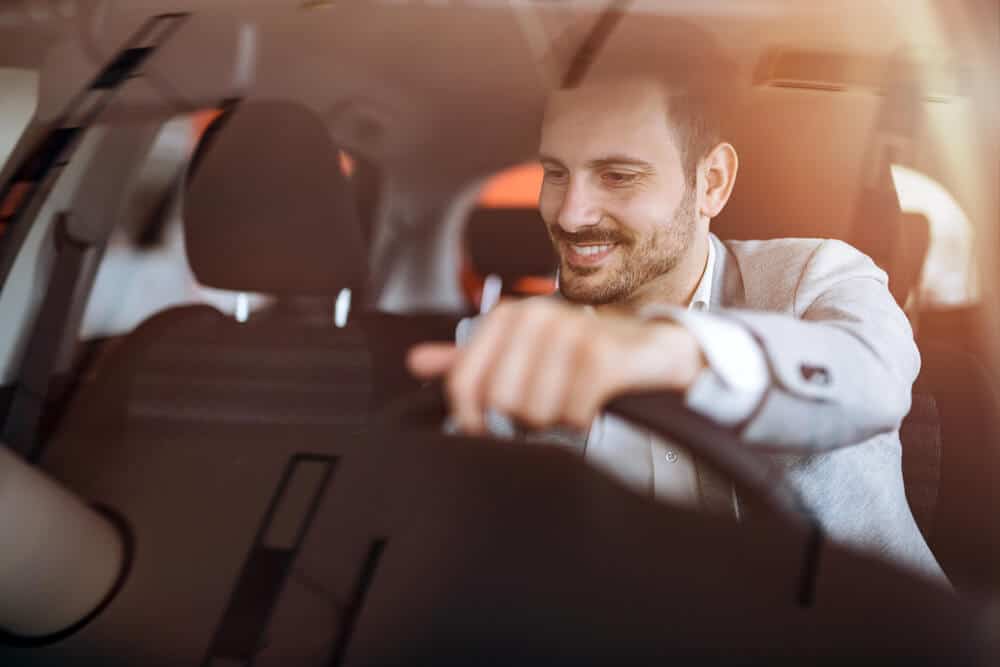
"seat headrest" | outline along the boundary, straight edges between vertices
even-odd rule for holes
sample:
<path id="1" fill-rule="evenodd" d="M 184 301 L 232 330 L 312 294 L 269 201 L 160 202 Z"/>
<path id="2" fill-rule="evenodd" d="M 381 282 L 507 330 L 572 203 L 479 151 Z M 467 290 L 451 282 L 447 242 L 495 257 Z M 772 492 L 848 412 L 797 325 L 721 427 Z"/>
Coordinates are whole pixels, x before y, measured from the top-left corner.
<path id="1" fill-rule="evenodd" d="M 469 216 L 466 231 L 466 244 L 473 266 L 481 275 L 498 274 L 506 284 L 527 276 L 545 276 L 553 274 L 558 266 L 558 260 L 541 216 L 536 208 L 477 208 Z"/>
<path id="2" fill-rule="evenodd" d="M 340 155 L 321 119 L 303 106 L 287 102 L 245 102 L 220 118 L 206 135 L 192 163 L 184 199 L 185 244 L 191 268 L 202 285 L 223 289 L 293 295 L 331 295 L 343 288 L 363 288 L 367 277 L 367 256 L 354 196 L 340 166 Z"/>

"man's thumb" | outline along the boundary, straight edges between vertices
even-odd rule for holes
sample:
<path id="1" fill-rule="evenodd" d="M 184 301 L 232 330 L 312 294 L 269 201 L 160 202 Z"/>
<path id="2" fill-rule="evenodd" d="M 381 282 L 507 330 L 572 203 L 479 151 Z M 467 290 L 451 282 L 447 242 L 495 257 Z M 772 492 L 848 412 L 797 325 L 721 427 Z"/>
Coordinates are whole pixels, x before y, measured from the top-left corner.
<path id="1" fill-rule="evenodd" d="M 407 357 L 407 366 L 412 374 L 422 379 L 433 379 L 441 376 L 448 372 L 454 364 L 458 356 L 458 350 L 455 344 L 449 343 L 424 343 L 415 346 L 409 350 Z"/>

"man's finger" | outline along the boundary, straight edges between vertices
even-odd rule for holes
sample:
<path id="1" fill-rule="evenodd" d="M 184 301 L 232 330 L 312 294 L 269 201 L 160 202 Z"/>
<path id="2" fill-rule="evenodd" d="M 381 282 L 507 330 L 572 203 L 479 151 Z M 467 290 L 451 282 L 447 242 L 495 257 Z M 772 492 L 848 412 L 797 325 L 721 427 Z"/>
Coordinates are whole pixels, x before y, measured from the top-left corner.
<path id="1" fill-rule="evenodd" d="M 450 372 L 446 386 L 453 415 L 461 429 L 466 433 L 478 434 L 483 432 L 485 425 L 483 420 L 484 402 L 484 384 L 498 358 L 502 356 L 511 336 L 510 322 L 517 317 L 517 307 L 510 305 L 501 305 L 494 309 L 481 324 L 472 338 L 463 349 L 460 362 Z"/>
<path id="2" fill-rule="evenodd" d="M 553 319 L 549 310 L 540 308 L 524 308 L 516 323 L 516 331 L 509 337 L 503 356 L 497 360 L 490 376 L 484 379 L 483 394 L 486 406 L 509 416 L 519 418 L 523 417 L 526 406 L 524 402 L 525 396 L 532 383 L 532 378 L 536 360 L 542 352 L 546 337 L 545 332 Z"/>
<path id="3" fill-rule="evenodd" d="M 584 321 L 574 320 L 573 322 L 557 323 L 546 336 L 546 344 L 537 346 L 538 351 L 532 369 L 533 380 L 524 389 L 524 413 L 518 416 L 531 428 L 545 428 L 564 421 L 563 414 L 576 370 L 574 364 L 575 352 L 582 336 L 576 326 L 583 326 Z"/>
<path id="4" fill-rule="evenodd" d="M 412 374 L 422 379 L 433 379 L 444 375 L 455 365 L 459 352 L 455 344 L 449 343 L 424 343 L 415 346 L 409 350 L 406 362 L 408 368 Z"/>

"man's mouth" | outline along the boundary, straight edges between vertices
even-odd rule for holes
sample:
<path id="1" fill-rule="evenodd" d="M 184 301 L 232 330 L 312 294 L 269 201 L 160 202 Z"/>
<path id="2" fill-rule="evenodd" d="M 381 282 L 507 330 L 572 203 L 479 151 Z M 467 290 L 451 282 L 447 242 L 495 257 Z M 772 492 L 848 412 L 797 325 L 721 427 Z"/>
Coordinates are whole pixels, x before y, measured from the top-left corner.
<path id="1" fill-rule="evenodd" d="M 564 253 L 564 257 L 570 266 L 589 267 L 593 267 L 600 264 L 613 253 L 618 245 L 613 243 L 595 244 L 580 244 L 564 243 L 564 247 L 568 251 Z"/>

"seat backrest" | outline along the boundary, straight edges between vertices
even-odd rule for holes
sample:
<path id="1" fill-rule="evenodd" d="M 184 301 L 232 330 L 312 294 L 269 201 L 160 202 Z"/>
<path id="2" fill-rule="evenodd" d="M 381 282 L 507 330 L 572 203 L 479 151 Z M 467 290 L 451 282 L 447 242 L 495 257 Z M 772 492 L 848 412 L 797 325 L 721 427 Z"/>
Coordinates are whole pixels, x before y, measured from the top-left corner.
<path id="1" fill-rule="evenodd" d="M 974 356 L 950 344 L 931 340 L 921 340 L 922 368 L 916 386 L 933 394 L 939 415 L 941 440 L 939 489 L 933 516 L 933 529 L 927 540 L 933 552 L 956 588 L 965 592 L 1000 594 L 1000 524 L 995 513 L 1000 504 L 1000 392 L 993 377 Z M 904 469 L 905 473 L 908 442 L 904 441 Z"/>

